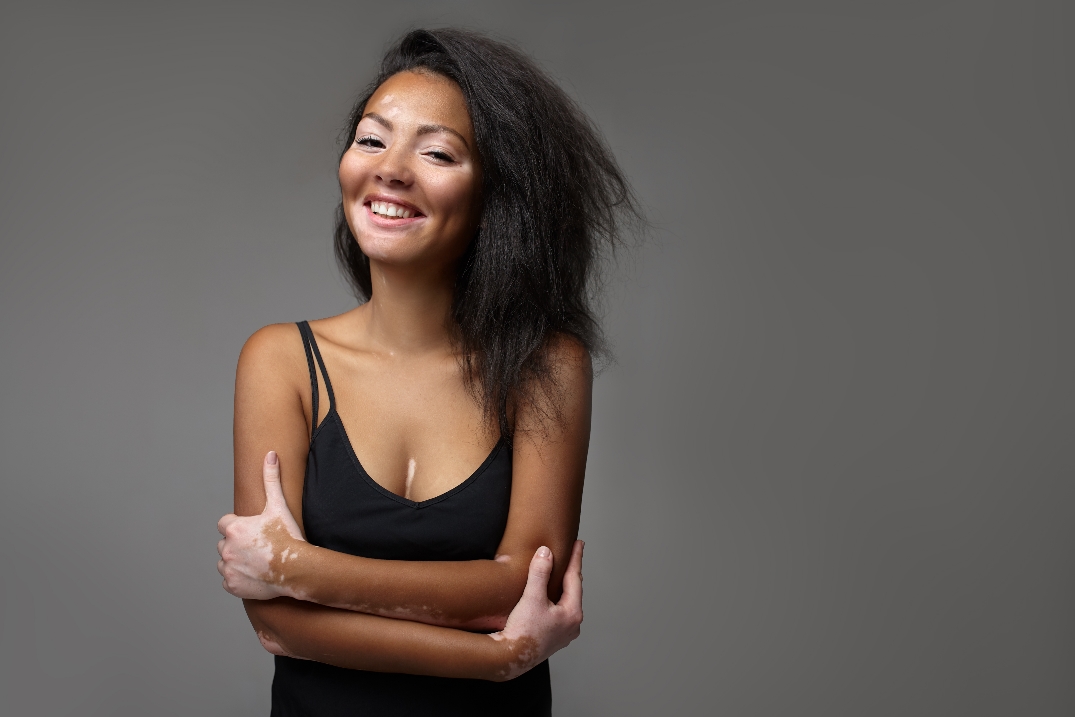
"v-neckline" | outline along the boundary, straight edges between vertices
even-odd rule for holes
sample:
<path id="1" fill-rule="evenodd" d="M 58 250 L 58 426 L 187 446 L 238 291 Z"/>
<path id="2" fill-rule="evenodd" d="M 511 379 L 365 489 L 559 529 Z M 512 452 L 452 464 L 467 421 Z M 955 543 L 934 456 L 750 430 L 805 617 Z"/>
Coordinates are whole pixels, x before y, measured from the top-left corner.
<path id="1" fill-rule="evenodd" d="M 311 446 L 328 422 L 332 420 L 338 428 L 349 455 L 360 477 L 372 488 L 387 497 L 406 506 L 418 509 L 440 502 L 461 491 L 478 479 L 497 456 L 499 452 L 503 447 L 504 441 L 502 437 L 498 440 L 486 458 L 465 480 L 441 494 L 422 501 L 414 501 L 391 491 L 372 478 L 363 466 L 356 453 L 346 428 L 334 405 L 331 405 L 328 413 L 325 418 L 316 429 L 311 440 Z"/>

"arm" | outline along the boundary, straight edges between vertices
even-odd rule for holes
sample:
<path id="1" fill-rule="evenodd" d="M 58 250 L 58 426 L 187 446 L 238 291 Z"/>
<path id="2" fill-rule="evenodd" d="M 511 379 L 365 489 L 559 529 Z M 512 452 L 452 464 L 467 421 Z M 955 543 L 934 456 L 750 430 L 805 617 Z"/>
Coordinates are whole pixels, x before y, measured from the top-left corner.
<path id="1" fill-rule="evenodd" d="M 333 607 L 448 626 L 493 630 L 502 628 L 524 589 L 531 555 L 539 545 L 551 546 L 556 567 L 549 584 L 548 596 L 557 600 L 578 526 L 590 422 L 591 374 L 588 353 L 572 340 L 559 341 L 551 361 L 557 370 L 558 391 L 555 400 L 544 396 L 532 405 L 520 405 L 516 417 L 511 504 L 507 525 L 496 559 L 459 562 L 421 562 L 373 560 L 331 551 L 303 542 L 300 524 L 292 517 L 299 514 L 308 429 L 303 398 L 308 391 L 305 357 L 291 327 L 277 326 L 259 331 L 244 348 L 238 369 L 236 395 L 236 513 L 252 517 L 225 516 L 221 521 L 221 569 L 227 590 L 240 597 L 262 599 L 284 596 Z M 273 446 L 279 450 L 285 499 L 283 514 L 254 513 L 264 500 L 259 469 L 262 456 Z M 293 524 L 293 530 L 280 530 L 281 524 Z"/>
<path id="2" fill-rule="evenodd" d="M 345 668 L 500 681 L 516 678 L 578 637 L 581 620 L 581 572 L 582 542 L 576 543 L 564 580 L 563 598 L 554 606 L 545 595 L 553 566 L 551 552 L 541 548 L 532 559 L 523 597 L 511 613 L 505 630 L 489 635 L 352 612 L 284 598 L 263 601 L 245 600 L 246 609 L 264 647 L 274 654 L 315 660 Z"/>

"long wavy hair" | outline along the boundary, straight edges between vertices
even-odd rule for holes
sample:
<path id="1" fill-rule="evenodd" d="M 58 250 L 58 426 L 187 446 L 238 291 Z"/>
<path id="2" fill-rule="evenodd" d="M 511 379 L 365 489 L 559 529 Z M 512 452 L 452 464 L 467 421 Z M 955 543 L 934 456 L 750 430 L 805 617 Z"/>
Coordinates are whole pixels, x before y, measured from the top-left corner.
<path id="1" fill-rule="evenodd" d="M 341 159 L 349 148 L 370 97 L 391 75 L 410 70 L 427 71 L 449 78 L 461 88 L 472 121 L 483 177 L 480 226 L 458 265 L 451 312 L 466 386 L 481 404 L 488 419 L 496 418 L 502 435 L 510 440 L 513 434 L 512 410 L 525 401 L 547 415 L 558 406 L 555 373 L 549 358 L 553 340 L 561 334 L 575 338 L 593 357 L 605 354 L 605 344 L 594 310 L 603 260 L 627 234 L 642 226 L 642 216 L 627 180 L 595 127 L 572 99 L 521 51 L 477 33 L 456 29 L 412 30 L 391 47 L 383 58 L 379 74 L 355 103 L 344 132 Z M 370 265 L 348 225 L 342 203 L 336 209 L 335 257 L 361 303 L 372 294 Z"/>

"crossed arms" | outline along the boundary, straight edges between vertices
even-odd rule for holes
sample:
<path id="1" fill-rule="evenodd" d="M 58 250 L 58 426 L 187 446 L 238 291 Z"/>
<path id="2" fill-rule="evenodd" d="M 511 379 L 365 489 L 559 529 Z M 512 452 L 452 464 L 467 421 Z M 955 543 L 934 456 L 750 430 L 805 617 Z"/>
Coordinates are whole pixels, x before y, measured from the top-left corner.
<path id="1" fill-rule="evenodd" d="M 244 346 L 237 372 L 235 407 L 235 514 L 222 517 L 219 568 L 229 592 L 243 598 L 248 615 L 264 646 L 271 652 L 357 669 L 485 679 L 510 679 L 543 660 L 576 637 L 581 619 L 581 545 L 576 542 L 589 429 L 591 375 L 585 350 L 567 341 L 559 343 L 555 355 L 560 391 L 557 421 L 547 418 L 557 412 L 519 410 L 513 452 L 512 494 L 507 526 L 495 560 L 433 562 L 373 560 L 335 552 L 305 543 L 301 522 L 301 494 L 309 431 L 303 397 L 309 390 L 305 359 L 292 326 L 276 325 L 258 331 Z M 468 630 L 497 630 L 490 635 Z"/>

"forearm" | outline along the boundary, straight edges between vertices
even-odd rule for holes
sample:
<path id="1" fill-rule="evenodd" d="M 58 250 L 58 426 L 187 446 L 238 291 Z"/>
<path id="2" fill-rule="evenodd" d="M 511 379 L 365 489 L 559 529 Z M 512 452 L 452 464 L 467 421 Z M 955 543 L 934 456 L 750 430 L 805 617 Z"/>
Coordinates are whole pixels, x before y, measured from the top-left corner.
<path id="1" fill-rule="evenodd" d="M 298 599 L 332 607 L 435 625 L 480 630 L 497 630 L 502 628 L 507 616 L 519 599 L 526 581 L 527 562 L 506 556 L 493 560 L 456 561 L 396 561 L 362 558 L 303 544 L 290 553 L 298 556 L 282 562 L 277 571 L 286 594 Z"/>
<path id="2" fill-rule="evenodd" d="M 268 599 L 281 596 L 354 611 L 448 627 L 490 631 L 502 629 L 526 582 L 526 557 L 540 544 L 551 548 L 558 567 L 548 584 L 549 597 L 558 600 L 570 542 L 556 536 L 577 533 L 577 519 L 552 531 L 545 525 L 535 525 L 522 537 L 504 538 L 494 560 L 448 561 L 379 560 L 355 556 L 315 546 L 304 540 L 281 491 L 279 465 L 274 452 L 268 454 L 263 464 L 263 481 L 267 499 L 261 514 L 247 516 L 225 515 L 217 524 L 224 537 L 218 544 L 218 568 L 229 592 L 241 598 Z M 542 514 L 526 516 L 540 524 Z"/>
<path id="3" fill-rule="evenodd" d="M 256 630 L 266 633 L 280 646 L 285 654 L 350 669 L 474 679 L 503 680 L 517 673 L 519 664 L 526 661 L 530 647 L 525 640 L 509 640 L 489 635 L 343 610 L 285 598 L 267 601 L 245 600 L 246 609 Z"/>

